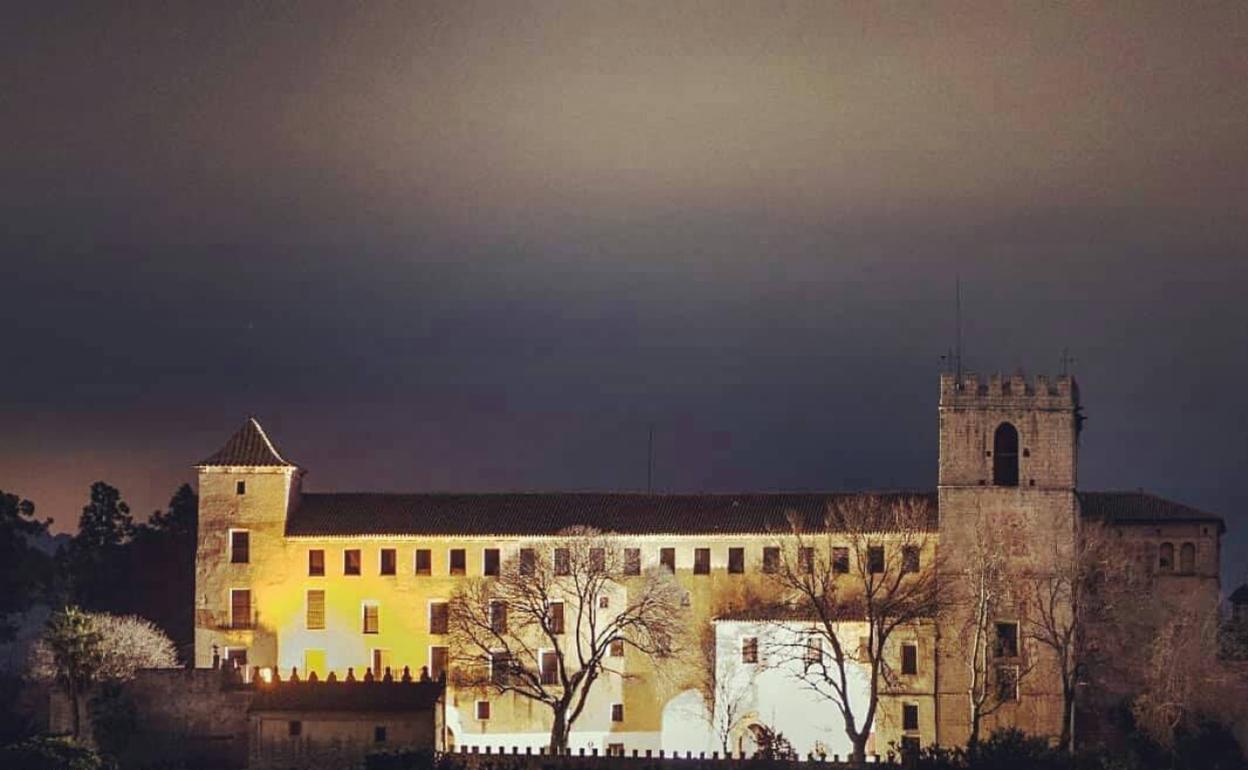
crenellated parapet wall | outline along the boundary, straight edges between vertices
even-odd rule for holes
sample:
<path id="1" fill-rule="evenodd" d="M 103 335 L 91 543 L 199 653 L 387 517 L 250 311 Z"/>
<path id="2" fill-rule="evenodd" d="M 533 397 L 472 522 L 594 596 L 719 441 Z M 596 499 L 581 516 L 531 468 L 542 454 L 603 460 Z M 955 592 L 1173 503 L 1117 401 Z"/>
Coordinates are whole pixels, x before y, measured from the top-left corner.
<path id="1" fill-rule="evenodd" d="M 1030 380 L 1021 373 L 1008 376 L 995 373 L 984 380 L 976 373 L 965 373 L 960 380 L 952 373 L 943 373 L 940 378 L 940 397 L 939 404 L 941 408 L 993 408 L 1061 410 L 1074 410 L 1079 404 L 1078 386 L 1071 375 L 1060 375 L 1052 380 L 1044 375 L 1039 375 Z"/>

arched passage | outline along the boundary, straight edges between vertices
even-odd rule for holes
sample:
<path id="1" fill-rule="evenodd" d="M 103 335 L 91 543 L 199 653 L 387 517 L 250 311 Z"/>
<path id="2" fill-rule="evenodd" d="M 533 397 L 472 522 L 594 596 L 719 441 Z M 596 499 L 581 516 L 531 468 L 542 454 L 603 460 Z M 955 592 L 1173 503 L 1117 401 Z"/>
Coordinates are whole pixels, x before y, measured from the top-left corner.
<path id="1" fill-rule="evenodd" d="M 993 443 L 993 484 L 997 486 L 1016 487 L 1019 483 L 1019 437 L 1017 429 L 1011 423 L 1005 422 L 999 425 L 995 431 Z"/>

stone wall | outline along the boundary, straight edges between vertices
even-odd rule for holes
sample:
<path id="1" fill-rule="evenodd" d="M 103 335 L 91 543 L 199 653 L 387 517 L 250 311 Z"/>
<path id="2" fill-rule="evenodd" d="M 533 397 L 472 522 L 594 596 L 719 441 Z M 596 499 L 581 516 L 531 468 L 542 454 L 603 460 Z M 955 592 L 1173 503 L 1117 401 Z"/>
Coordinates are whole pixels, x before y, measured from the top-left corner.
<path id="1" fill-rule="evenodd" d="M 141 670 L 126 689 L 135 706 L 138 730 L 127 752 L 136 764 L 146 760 L 181 761 L 189 767 L 222 769 L 246 767 L 248 751 L 248 709 L 252 696 L 251 691 L 228 684 L 220 671 L 208 669 Z"/>

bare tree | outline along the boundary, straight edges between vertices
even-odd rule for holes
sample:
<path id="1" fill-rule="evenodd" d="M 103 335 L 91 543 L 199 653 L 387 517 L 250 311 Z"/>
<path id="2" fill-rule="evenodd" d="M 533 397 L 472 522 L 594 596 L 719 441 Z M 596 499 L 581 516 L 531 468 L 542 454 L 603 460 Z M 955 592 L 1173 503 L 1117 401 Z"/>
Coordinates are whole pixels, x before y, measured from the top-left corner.
<path id="1" fill-rule="evenodd" d="M 998 655 L 997 620 L 1014 607 L 1014 597 L 1007 567 L 1007 550 L 998 530 L 982 518 L 974 530 L 974 537 L 961 569 L 952 573 L 955 583 L 951 587 L 952 600 L 944 608 L 955 622 L 959 637 L 959 651 L 966 669 L 970 732 L 968 739 L 968 750 L 973 754 L 978 748 L 982 721 L 1010 700 L 1002 695 L 1000 685 L 993 677 L 993 664 Z M 1018 666 L 1013 682 L 1014 687 L 1030 672 L 1031 665 Z"/>
<path id="2" fill-rule="evenodd" d="M 697 643 L 696 679 L 693 683 L 701 696 L 709 718 L 712 731 L 726 756 L 732 751 L 731 737 L 740 724 L 750 702 L 750 693 L 748 686 L 753 680 L 754 667 L 744 671 L 737 656 L 720 661 L 715 624 L 707 624 L 700 633 Z M 757 638 L 755 639 L 754 655 L 758 654 Z"/>
<path id="3" fill-rule="evenodd" d="M 1104 522 L 1086 521 L 1081 523 L 1072 553 L 1055 553 L 1050 568 L 1025 575 L 1020 582 L 1025 592 L 1024 637 L 1053 651 L 1063 695 L 1063 719 L 1059 742 L 1060 749 L 1072 749 L 1072 729 L 1078 680 L 1099 672 L 1108 680 L 1115 663 L 1106 653 L 1122 649 L 1127 638 L 1140 632 L 1140 621 L 1147 615 L 1142 610 L 1152 587 L 1146 571 L 1140 569 L 1120 538 Z M 1118 655 L 1120 664 L 1127 658 Z"/>
<path id="4" fill-rule="evenodd" d="M 781 626 L 792 630 L 795 619 L 805 629 L 799 634 L 778 635 L 772 643 L 774 663 L 801 662 L 801 683 L 830 700 L 840 714 L 857 763 L 865 761 L 866 747 L 882 693 L 895 683 L 895 673 L 884 651 L 896 631 L 934 621 L 940 608 L 934 560 L 930 503 L 926 498 L 915 496 L 856 495 L 835 499 L 828 506 L 822 521 L 809 522 L 791 514 L 789 535 L 777 540 L 775 564 L 764 564 L 786 599 L 777 619 Z M 854 667 L 866 668 L 868 693 L 864 702 L 854 702 Z M 866 637 L 846 639 L 846 628 L 861 628 Z"/>
<path id="5" fill-rule="evenodd" d="M 553 752 L 565 750 L 571 729 L 584 708 L 595 682 L 605 673 L 626 674 L 616 663 L 627 647 L 657 660 L 675 655 L 683 628 L 682 592 L 666 569 L 656 568 L 643 571 L 613 538 L 591 529 L 578 528 L 520 550 L 501 564 L 498 576 L 466 580 L 448 602 L 448 621 L 453 657 L 452 681 L 456 686 L 494 693 L 512 693 L 549 706 L 552 716 L 550 747 Z"/>
<path id="6" fill-rule="evenodd" d="M 50 615 L 43 635 L 31 648 L 28 670 L 32 678 L 54 680 L 70 700 L 74 738 L 81 737 L 81 714 L 83 698 L 98 683 L 130 680 L 139 668 L 171 668 L 177 665 L 175 648 L 171 640 L 150 622 L 137 617 L 84 612 L 76 607 L 69 607 Z"/>

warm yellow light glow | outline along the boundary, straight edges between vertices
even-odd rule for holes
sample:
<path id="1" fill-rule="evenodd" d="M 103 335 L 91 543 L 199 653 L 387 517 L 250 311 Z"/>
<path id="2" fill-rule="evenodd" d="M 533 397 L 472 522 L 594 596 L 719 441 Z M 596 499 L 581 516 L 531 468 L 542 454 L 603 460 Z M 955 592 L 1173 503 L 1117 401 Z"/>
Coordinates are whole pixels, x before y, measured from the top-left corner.
<path id="1" fill-rule="evenodd" d="M 269 667 L 264 667 L 259 670 L 260 677 L 263 682 L 267 684 L 272 682 L 273 670 Z"/>

